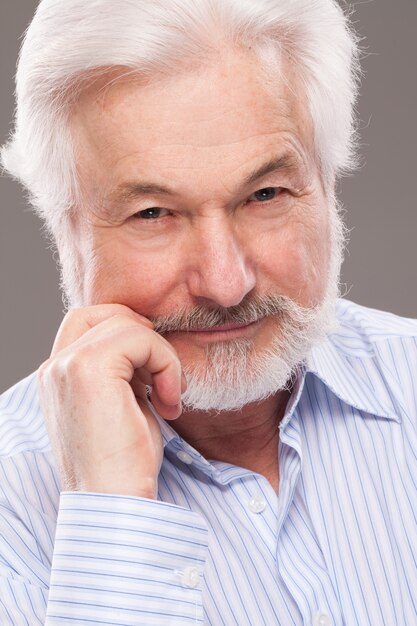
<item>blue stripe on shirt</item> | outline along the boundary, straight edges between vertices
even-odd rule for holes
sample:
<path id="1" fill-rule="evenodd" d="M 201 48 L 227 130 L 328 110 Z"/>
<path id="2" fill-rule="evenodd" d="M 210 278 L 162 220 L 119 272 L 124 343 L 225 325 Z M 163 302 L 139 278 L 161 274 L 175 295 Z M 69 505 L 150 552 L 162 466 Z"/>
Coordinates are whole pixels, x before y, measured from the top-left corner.
<path id="1" fill-rule="evenodd" d="M 62 492 L 38 401 L 36 375 L 28 377 L 0 396 L 0 623 L 5 626 L 51 626 L 55 624 L 142 626 L 182 626 L 189 624 L 212 626 L 311 626 L 316 615 L 326 615 L 333 626 L 409 626 L 417 624 L 417 322 L 339 301 L 339 330 L 309 354 L 280 426 L 280 484 L 278 497 L 265 477 L 227 463 L 206 460 L 160 419 L 165 448 L 157 501 L 118 495 Z M 248 503 L 255 494 L 265 499 L 265 511 L 253 514 Z M 196 568 L 200 576 L 195 587 L 186 581 L 190 566 Z M 193 463 L 187 466 L 176 457 L 179 450 L 190 453 Z"/>

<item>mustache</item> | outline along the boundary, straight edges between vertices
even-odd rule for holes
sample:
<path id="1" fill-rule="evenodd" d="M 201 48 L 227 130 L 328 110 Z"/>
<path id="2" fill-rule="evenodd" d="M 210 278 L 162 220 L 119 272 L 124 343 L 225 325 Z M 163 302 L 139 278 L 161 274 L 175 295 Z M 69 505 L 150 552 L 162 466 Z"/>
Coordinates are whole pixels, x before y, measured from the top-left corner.
<path id="1" fill-rule="evenodd" d="M 154 330 L 163 335 L 171 332 L 192 331 L 220 326 L 230 323 L 247 324 L 255 322 L 265 317 L 289 314 L 295 315 L 298 319 L 311 316 L 312 310 L 303 308 L 288 297 L 281 295 L 267 295 L 265 296 L 251 296 L 235 306 L 226 308 L 222 307 L 213 308 L 206 305 L 199 305 L 190 310 L 183 309 L 167 316 L 157 316 L 150 318 L 154 325 Z"/>

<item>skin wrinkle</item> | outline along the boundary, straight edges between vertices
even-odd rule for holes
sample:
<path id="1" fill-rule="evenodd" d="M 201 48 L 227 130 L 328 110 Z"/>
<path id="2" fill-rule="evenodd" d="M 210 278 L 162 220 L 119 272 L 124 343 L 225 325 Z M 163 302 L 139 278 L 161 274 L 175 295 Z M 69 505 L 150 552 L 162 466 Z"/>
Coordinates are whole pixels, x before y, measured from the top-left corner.
<path id="1" fill-rule="evenodd" d="M 293 176 L 297 178 L 297 182 L 307 177 L 307 172 L 308 164 L 306 158 L 303 161 L 303 171 L 296 171 L 295 167 Z M 221 180 L 221 184 L 222 183 L 227 193 L 231 195 L 236 195 L 237 191 L 233 189 Z M 106 195 L 109 199 L 106 204 L 111 204 L 112 202 L 117 202 L 117 197 L 115 200 L 112 200 L 113 194 L 116 192 L 110 192 Z M 303 180 L 302 185 L 294 185 L 295 179 L 291 181 L 293 186 L 304 187 L 307 183 Z M 244 167 L 243 165 L 231 172 L 231 177 L 237 172 Z M 179 190 L 173 193 L 179 196 L 181 195 L 181 191 Z M 287 172 L 288 170 L 291 174 L 291 168 L 287 168 Z M 123 200 L 122 198 L 118 198 L 119 202 Z M 188 171 L 196 171 L 196 169 L 192 170 L 191 169 Z M 105 210 L 105 206 L 101 207 Z M 297 192 L 300 193 L 300 188 Z M 175 168 L 172 169 L 175 171 Z"/>
<path id="2" fill-rule="evenodd" d="M 118 87 L 120 87 L 119 83 L 115 83 L 112 89 L 108 89 L 106 92 L 102 102 L 102 106 L 103 110 L 107 109 L 111 110 L 111 104 L 115 97 L 117 100 Z M 272 122 L 281 121 L 281 117 L 285 122 L 285 117 L 289 115 L 289 106 L 285 98 L 276 97 L 277 108 L 282 105 L 285 110 L 285 116 L 280 115 L 274 118 L 272 111 L 269 116 Z M 295 130 L 305 130 L 307 126 L 312 137 L 313 132 L 311 122 L 305 113 L 304 116 L 300 121 L 305 128 Z M 88 98 L 89 94 L 91 97 L 91 88 L 89 91 L 88 88 L 81 98 L 80 102 L 77 108 L 78 114 L 78 118 L 81 111 L 82 114 L 82 105 L 83 99 Z M 151 95 L 153 87 L 152 83 L 142 88 L 144 97 L 146 96 L 148 90 Z M 189 148 L 194 146 L 189 144 L 179 144 L 167 144 L 168 147 L 176 147 L 180 146 Z M 203 123 L 209 124 L 210 118 L 206 120 L 198 119 L 196 123 L 198 127 Z M 241 115 L 241 111 L 232 110 L 232 119 Z M 300 81 L 293 76 L 294 72 L 289 72 L 289 75 L 293 77 L 297 85 Z M 171 116 L 170 122 L 172 125 L 176 125 Z M 224 144 L 215 144 L 225 146 L 234 144 Z M 205 114 L 207 117 L 207 107 L 205 110 Z M 249 139 L 255 137 L 253 136 L 249 135 Z M 269 133 L 263 133 L 266 137 Z M 168 80 L 168 87 L 170 84 L 169 78 Z M 128 107 L 128 102 L 124 105 Z M 171 106 L 167 102 L 167 107 Z M 207 147 L 208 148 L 212 147 L 209 144 Z M 114 167 L 114 163 L 109 165 Z M 198 90 L 196 87 L 195 89 L 198 94 Z M 292 83 L 289 80 L 285 82 Z M 225 115 L 224 111 L 221 116 Z M 262 137 L 262 134 L 257 136 Z M 98 102 L 97 98 L 95 102 Z M 76 119 L 77 115 L 74 116 Z M 295 88 L 292 86 L 293 90 Z M 208 111 L 210 114 L 210 109 Z M 177 126 L 179 123 L 177 121 Z M 138 123 L 138 120 L 135 121 Z M 226 92 L 227 95 L 227 89 Z M 162 102 L 163 105 L 163 99 Z M 163 106 L 162 109 L 163 112 Z"/>
<path id="3" fill-rule="evenodd" d="M 241 186 L 246 187 L 266 176 L 267 174 L 282 171 L 294 170 L 296 166 L 291 163 L 291 155 L 284 155 L 284 156 L 271 159 L 253 173 L 246 177 Z M 127 186 L 126 198 L 135 197 L 134 183 L 124 183 L 119 186 L 115 192 L 110 192 L 110 197 L 116 200 L 123 199 L 123 186 Z M 145 193 L 152 192 L 153 183 L 140 182 L 135 184 L 141 188 L 145 188 Z M 164 193 L 168 195 L 176 195 L 178 192 L 167 187 L 163 188 L 157 189 L 155 193 Z M 130 195 L 129 190 L 129 185 L 133 188 Z M 140 188 L 138 193 L 142 193 Z"/>
<path id="4" fill-rule="evenodd" d="M 122 206 L 126 208 L 126 213 L 131 205 L 131 212 L 139 211 L 151 206 L 169 209 L 171 202 L 177 198 L 181 199 L 181 193 L 173 194 L 165 194 L 161 193 L 149 194 L 149 199 L 145 199 L 145 193 L 144 195 L 143 206 L 139 206 L 141 199 L 140 193 L 136 200 L 134 192 L 131 199 L 124 197 L 123 191 L 118 198 L 110 197 L 107 202 L 103 201 L 97 204 L 95 209 L 91 208 L 91 213 L 100 221 L 102 220 L 110 226 L 116 226 L 125 219 L 121 214 L 119 223 L 117 214 Z M 292 194 L 296 197 L 308 194 L 308 188 L 294 184 L 291 186 L 298 187 L 292 190 Z M 201 203 L 200 217 L 204 217 L 203 211 L 205 206 L 214 202 L 211 198 L 202 202 Z M 226 193 L 232 197 L 236 196 L 234 191 L 227 187 L 225 182 L 220 181 Z M 235 206 L 219 203 L 230 212 L 234 211 Z M 283 180 L 278 186 L 287 185 Z M 234 199 L 233 204 L 238 204 Z M 183 209 L 183 215 L 187 212 Z"/>
<path id="5" fill-rule="evenodd" d="M 106 215 L 105 220 L 123 205 L 134 204 L 135 200 L 140 201 L 141 197 L 149 196 L 148 205 L 152 207 L 152 197 L 158 197 L 155 206 L 168 208 L 169 202 L 177 198 L 181 198 L 181 190 L 171 190 L 167 189 L 165 192 L 162 190 L 146 193 L 140 191 L 142 190 L 135 191 L 134 186 L 152 188 L 153 183 L 141 182 L 135 183 L 122 183 L 116 190 L 109 193 L 107 204 L 101 206 L 101 211 Z M 297 175 L 297 183 L 303 173 L 296 172 L 292 173 L 293 168 L 289 165 L 282 167 L 281 172 L 270 172 L 273 174 L 281 174 L 281 176 L 288 172 L 290 177 Z M 243 193 L 236 189 L 232 189 L 226 185 L 226 181 L 220 180 L 225 191 L 230 197 L 235 197 Z M 268 174 L 254 177 L 253 181 L 244 182 L 242 186 L 244 188 L 255 184 L 257 178 L 260 186 L 263 179 Z M 300 193 L 300 190 L 294 190 L 295 193 Z M 168 198 L 164 203 L 164 196 Z M 202 206 L 206 203 L 203 200 Z"/>
<path id="6" fill-rule="evenodd" d="M 155 184 L 167 183 L 176 190 L 177 196 L 146 198 L 150 202 L 119 206 L 120 218 L 106 221 L 104 202 L 92 205 L 88 202 L 79 210 L 74 223 L 76 237 L 80 241 L 79 262 L 84 281 L 83 304 L 108 303 L 124 304 L 147 317 L 163 316 L 182 309 L 190 310 L 198 304 L 226 308 L 233 306 L 247 296 L 284 294 L 304 307 L 316 306 L 323 297 L 326 287 L 329 233 L 329 208 L 314 155 L 314 144 L 311 123 L 306 120 L 303 99 L 286 94 L 272 101 L 270 95 L 260 89 L 251 63 L 239 57 L 241 80 L 231 66 L 228 95 L 224 93 L 224 75 L 215 66 L 204 76 L 189 76 L 144 88 L 132 83 L 116 84 L 106 92 L 106 106 L 94 107 L 94 93 L 84 94 L 73 122 L 78 148 L 80 177 L 89 199 L 108 198 L 109 192 L 127 181 L 149 181 Z M 261 402 L 249 402 L 239 411 L 208 412 L 186 409 L 174 426 L 193 445 L 207 441 L 206 455 L 211 458 L 230 459 L 229 429 L 233 430 L 235 451 L 245 450 L 244 458 L 233 457 L 233 462 L 266 474 L 275 486 L 277 479 L 276 444 L 271 435 L 285 407 L 289 392 L 283 389 Z M 169 339 L 183 364 L 206 370 L 205 352 L 198 339 L 179 333 Z M 267 175 L 245 191 L 241 183 L 246 175 L 270 159 L 289 152 L 297 165 L 295 173 L 281 172 Z M 249 364 L 254 353 L 265 353 L 279 327 L 275 320 L 264 318 L 250 341 Z M 267 205 L 256 202 L 246 205 L 247 198 L 257 190 L 269 186 L 289 187 L 291 192 Z M 148 206 L 163 206 L 175 215 L 153 223 L 131 219 L 131 214 Z M 188 90 L 189 80 L 210 83 L 211 95 L 208 101 L 204 90 L 194 85 L 196 96 Z M 247 449 L 247 428 L 257 429 L 260 439 L 253 438 L 253 449 Z M 202 119 L 199 111 L 211 112 L 212 123 L 192 123 Z M 172 102 L 176 103 L 177 124 L 172 124 Z M 218 424 L 219 430 L 209 430 L 214 423 Z M 233 107 L 227 100 L 234 99 Z"/>
<path id="7" fill-rule="evenodd" d="M 309 134 L 312 139 L 313 133 L 311 123 L 305 115 L 300 118 L 299 124 L 303 125 L 301 130 L 297 126 L 294 130 L 295 134 L 288 137 L 288 142 L 301 159 L 302 163 L 305 159 L 303 152 L 302 146 L 300 146 L 296 136 L 299 130 L 305 131 L 307 127 Z M 108 90 L 104 99 L 101 103 L 101 110 L 109 108 L 111 103 L 117 95 L 119 85 L 116 83 L 112 90 Z M 196 148 L 195 144 L 191 144 L 182 142 L 184 143 L 168 143 L 162 147 L 158 146 L 157 148 L 153 147 L 153 150 L 167 151 L 171 147 Z M 88 98 L 91 94 L 90 90 L 87 90 L 77 107 L 78 115 L 78 121 L 82 121 L 86 122 L 86 116 L 82 114 L 82 105 L 83 99 Z M 222 143 L 217 142 L 217 144 L 203 146 L 203 150 L 209 150 L 213 147 L 227 147 L 239 143 L 237 140 L 236 142 Z M 96 148 L 100 145 L 98 141 L 99 132 L 94 133 L 90 132 L 89 136 L 89 140 Z M 287 122 L 285 116 L 279 115 L 275 117 L 271 112 L 267 118 L 275 122 Z M 274 131 L 253 135 L 249 134 L 246 138 L 247 142 L 255 137 L 260 138 L 274 134 Z M 112 171 L 118 167 L 122 168 L 123 163 L 111 162 L 107 165 Z M 285 144 L 286 135 L 289 131 L 285 128 L 280 129 L 281 135 L 281 141 Z M 285 108 L 287 115 L 289 107 L 284 98 L 277 98 L 277 104 L 285 103 Z M 150 84 L 144 89 L 151 91 L 154 85 Z M 134 152 L 133 154 L 123 157 L 129 159 L 135 157 Z M 240 111 L 236 111 L 236 119 L 239 119 Z M 73 115 L 73 122 L 77 119 L 77 115 Z M 106 150 L 106 154 L 111 154 L 111 150 Z M 202 120 L 198 120 L 197 127 L 200 125 Z M 141 155 L 138 154 L 138 161 Z M 144 127 L 139 130 L 145 130 Z M 78 135 L 78 144 L 80 139 Z M 146 98 L 146 90 L 144 95 Z M 192 167 L 189 171 L 193 171 Z M 170 124 L 173 124 L 170 119 Z M 135 123 L 138 124 L 138 119 Z"/>

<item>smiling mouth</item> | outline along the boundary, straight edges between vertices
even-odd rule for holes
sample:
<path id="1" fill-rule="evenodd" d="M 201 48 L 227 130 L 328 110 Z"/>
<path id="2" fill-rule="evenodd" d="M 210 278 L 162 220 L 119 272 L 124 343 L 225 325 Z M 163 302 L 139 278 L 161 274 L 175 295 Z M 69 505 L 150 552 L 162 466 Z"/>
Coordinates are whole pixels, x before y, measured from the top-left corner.
<path id="1" fill-rule="evenodd" d="M 263 318 L 248 323 L 237 322 L 230 322 L 221 325 L 204 328 L 200 328 L 190 329 L 184 334 L 190 338 L 195 338 L 196 343 L 201 343 L 201 345 L 207 345 L 205 343 L 230 341 L 240 339 L 249 339 L 253 338 L 256 329 L 261 322 Z"/>
<path id="2" fill-rule="evenodd" d="M 222 325 L 205 328 L 192 329 L 187 332 L 196 333 L 212 333 L 233 331 L 237 331 L 245 329 L 257 323 L 257 321 L 252 322 L 239 324 L 235 322 L 232 322 Z"/>

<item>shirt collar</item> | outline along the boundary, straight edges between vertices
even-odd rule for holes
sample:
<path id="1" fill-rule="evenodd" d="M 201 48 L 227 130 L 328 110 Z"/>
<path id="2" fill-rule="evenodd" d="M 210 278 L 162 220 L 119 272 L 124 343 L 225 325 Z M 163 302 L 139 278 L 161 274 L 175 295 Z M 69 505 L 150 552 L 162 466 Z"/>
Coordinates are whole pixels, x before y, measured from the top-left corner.
<path id="1" fill-rule="evenodd" d="M 339 345 L 337 335 L 328 337 L 311 351 L 307 359 L 305 372 L 316 376 L 338 397 L 345 403 L 363 412 L 399 422 L 401 421 L 387 389 L 385 381 L 377 365 L 375 353 L 368 348 L 351 353 L 344 350 L 343 346 Z"/>
<path id="2" fill-rule="evenodd" d="M 281 427 L 285 426 L 289 422 L 301 396 L 304 386 L 305 376 L 309 373 L 317 377 L 338 397 L 345 403 L 363 412 L 399 422 L 401 421 L 391 400 L 382 377 L 375 362 L 375 353 L 367 351 L 359 351 L 355 354 L 346 353 L 341 345 L 337 345 L 337 337 L 328 337 L 311 351 L 303 367 L 299 369 L 295 384 Z M 188 448 L 188 444 L 179 436 L 169 423 L 157 414 L 150 402 L 149 404 L 150 409 L 157 419 L 160 426 L 165 448 L 170 443 L 175 443 L 180 446 Z M 382 381 L 378 388 L 378 393 L 375 393 L 375 385 L 371 383 L 369 378 L 363 375 L 363 365 L 367 368 L 372 367 L 374 376 L 378 377 Z"/>
<path id="3" fill-rule="evenodd" d="M 148 398 L 147 403 L 149 408 L 152 413 L 157 420 L 160 427 L 164 445 L 164 449 L 171 441 L 172 443 L 175 439 L 179 443 L 185 443 L 178 433 L 170 426 L 169 422 L 162 418 L 156 411 L 149 399 Z"/>
<path id="4" fill-rule="evenodd" d="M 172 427 L 169 422 L 163 419 L 155 410 L 148 399 L 148 405 L 151 411 L 157 420 L 160 427 L 163 440 L 165 454 L 171 454 L 175 459 L 175 455 L 186 453 L 190 459 L 194 469 L 201 470 L 204 474 L 209 475 L 217 482 L 224 484 L 230 480 L 234 476 L 227 476 L 215 464 L 217 463 L 221 466 L 229 467 L 229 465 L 215 462 L 214 464 L 206 459 L 180 436 Z M 238 467 L 239 471 L 234 477 L 246 474 L 250 471 Z M 178 457 L 180 460 L 180 465 L 184 467 L 184 457 Z M 185 465 L 189 464 L 185 460 Z"/>

